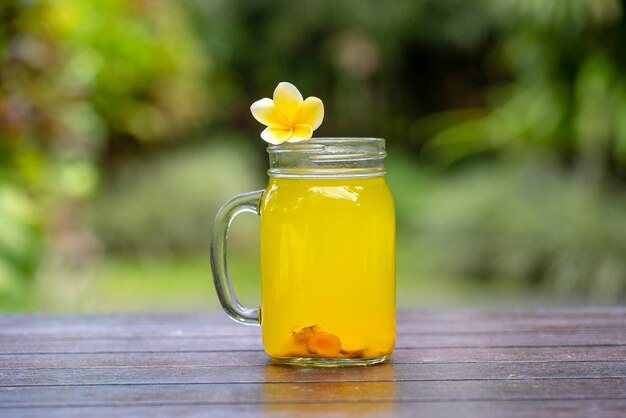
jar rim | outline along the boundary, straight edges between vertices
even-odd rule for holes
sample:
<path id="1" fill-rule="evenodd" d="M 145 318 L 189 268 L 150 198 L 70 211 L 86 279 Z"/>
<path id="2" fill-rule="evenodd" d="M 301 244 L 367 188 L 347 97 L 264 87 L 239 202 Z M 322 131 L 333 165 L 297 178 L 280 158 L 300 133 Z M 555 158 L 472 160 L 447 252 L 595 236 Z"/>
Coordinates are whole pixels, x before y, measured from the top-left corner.
<path id="1" fill-rule="evenodd" d="M 379 142 L 385 143 L 385 139 L 378 137 L 313 137 L 306 140 L 297 142 L 287 142 L 276 145 L 270 145 L 266 148 L 268 152 L 306 151 L 307 149 L 314 150 L 330 143 L 335 143 L 338 145 L 353 143 L 360 143 L 365 144 Z M 320 145 L 317 148 L 316 145 Z"/>
<path id="2" fill-rule="evenodd" d="M 272 177 L 374 177 L 384 175 L 385 171 L 383 161 L 386 155 L 385 148 L 385 142 L 384 138 L 366 137 L 318 137 L 294 143 L 285 143 L 278 145 L 273 145 L 266 147 L 270 157 L 270 168 L 267 173 Z"/>

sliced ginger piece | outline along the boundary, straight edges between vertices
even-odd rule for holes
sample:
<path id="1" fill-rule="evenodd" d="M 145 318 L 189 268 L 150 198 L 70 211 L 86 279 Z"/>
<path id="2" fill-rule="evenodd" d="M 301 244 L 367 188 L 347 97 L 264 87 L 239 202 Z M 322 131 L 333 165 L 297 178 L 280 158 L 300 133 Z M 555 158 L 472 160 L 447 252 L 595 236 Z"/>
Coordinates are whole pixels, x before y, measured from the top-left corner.
<path id="1" fill-rule="evenodd" d="M 305 327 L 291 333 L 295 341 L 304 342 L 305 342 L 317 332 L 319 331 L 319 327 L 315 325 Z"/>
<path id="2" fill-rule="evenodd" d="M 309 351 L 313 354 L 316 354 L 322 357 L 337 357 L 341 350 L 341 341 L 337 336 L 323 331 L 317 331 L 308 340 L 307 346 Z"/>

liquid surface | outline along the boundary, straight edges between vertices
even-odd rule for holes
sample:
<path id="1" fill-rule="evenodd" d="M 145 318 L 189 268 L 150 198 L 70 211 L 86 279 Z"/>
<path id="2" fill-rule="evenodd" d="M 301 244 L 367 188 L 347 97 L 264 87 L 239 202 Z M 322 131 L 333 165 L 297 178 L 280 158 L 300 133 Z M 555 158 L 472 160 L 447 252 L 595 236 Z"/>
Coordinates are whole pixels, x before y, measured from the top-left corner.
<path id="1" fill-rule="evenodd" d="M 374 358 L 390 354 L 395 340 L 395 211 L 391 194 L 383 177 L 370 178 L 326 179 L 289 179 L 271 178 L 261 203 L 262 334 L 266 353 L 275 358 Z"/>

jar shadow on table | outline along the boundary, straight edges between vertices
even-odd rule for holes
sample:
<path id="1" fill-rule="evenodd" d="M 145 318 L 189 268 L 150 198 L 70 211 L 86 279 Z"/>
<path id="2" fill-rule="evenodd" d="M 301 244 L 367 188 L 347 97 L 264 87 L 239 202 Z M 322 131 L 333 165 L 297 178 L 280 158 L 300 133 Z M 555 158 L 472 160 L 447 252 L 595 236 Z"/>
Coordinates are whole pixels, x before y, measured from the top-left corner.
<path id="1" fill-rule="evenodd" d="M 313 412 L 336 412 L 378 415 L 394 413 L 397 396 L 397 389 L 394 365 L 390 363 L 368 366 L 332 368 L 319 368 L 288 366 L 269 362 L 264 369 L 264 383 L 261 387 L 261 397 L 264 412 L 273 413 L 280 412 L 289 416 L 296 416 L 300 413 Z"/>

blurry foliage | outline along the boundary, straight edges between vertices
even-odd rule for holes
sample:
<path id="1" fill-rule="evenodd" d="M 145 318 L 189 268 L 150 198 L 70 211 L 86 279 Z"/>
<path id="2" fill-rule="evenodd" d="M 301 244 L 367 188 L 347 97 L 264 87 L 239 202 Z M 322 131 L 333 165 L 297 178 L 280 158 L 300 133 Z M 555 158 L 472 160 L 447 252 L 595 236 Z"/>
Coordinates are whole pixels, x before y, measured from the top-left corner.
<path id="1" fill-rule="evenodd" d="M 258 137 L 258 125 L 249 115 L 248 105 L 262 94 L 269 95 L 279 80 L 289 80 L 298 86 L 305 96 L 313 94 L 324 100 L 327 118 L 315 135 L 382 136 L 399 145 L 420 148 L 406 140 L 408 128 L 417 117 L 434 111 L 462 106 L 479 100 L 479 87 L 485 80 L 482 65 L 486 45 L 490 43 L 488 19 L 479 3 L 460 0 L 436 0 L 379 2 L 374 0 L 347 0 L 339 2 L 328 0 L 288 2 L 277 0 L 263 0 L 255 2 L 244 0 L 185 0 L 193 12 L 198 32 L 214 59 L 212 83 L 220 97 L 220 108 L 216 110 L 217 123 L 245 128 L 251 135 Z"/>
<path id="2" fill-rule="evenodd" d="M 211 221 L 222 204 L 235 194 L 265 187 L 260 182 L 262 168 L 258 167 L 250 144 L 233 135 L 223 135 L 221 143 L 200 144 L 178 151 L 122 166 L 92 203 L 91 218 L 96 231 L 110 253 L 161 256 L 176 253 L 205 253 L 209 246 Z M 241 242 L 234 233 L 228 238 L 233 243 Z"/>
<path id="3" fill-rule="evenodd" d="M 581 0 L 561 2 L 534 0 L 473 1 L 453 0 L 395 1 L 382 3 L 371 0 L 282 2 L 278 0 L 265 0 L 253 3 L 243 0 L 187 0 L 203 42 L 215 58 L 211 82 L 221 99 L 214 123 L 224 126 L 242 126 L 254 136 L 259 129 L 249 116 L 248 105 L 262 92 L 270 92 L 278 80 L 291 80 L 306 93 L 323 97 L 328 115 L 318 135 L 381 136 L 398 145 L 448 164 L 474 155 L 494 152 L 514 154 L 534 149 L 550 149 L 568 163 L 580 158 L 582 170 L 601 171 L 595 176 L 625 176 L 625 143 L 624 114 L 626 99 L 623 71 L 626 55 L 622 3 L 618 0 Z"/>
<path id="4" fill-rule="evenodd" d="M 323 0 L 288 2 L 277 0 L 101 0 L 5 0 L 0 5 L 0 294 L 14 294 L 34 273 L 45 242 L 50 247 L 56 215 L 64 201 L 80 202 L 78 214 L 88 205 L 91 224 L 108 253 L 162 254 L 192 252 L 205 248 L 211 213 L 229 196 L 258 186 L 257 156 L 264 155 L 259 126 L 249 114 L 249 104 L 263 95 L 269 96 L 278 81 L 289 80 L 305 94 L 323 98 L 327 116 L 317 136 L 385 136 L 389 146 L 389 180 L 397 199 L 399 239 L 436 266 L 433 274 L 517 280 L 550 288 L 556 292 L 613 298 L 625 294 L 624 202 L 619 199 L 626 177 L 626 28 L 621 0 L 423 0 L 419 1 Z M 185 145 L 172 145 L 173 140 L 192 137 Z M 67 211 L 63 218 L 72 221 L 77 212 Z M 250 147 L 240 145 L 241 137 L 249 138 Z"/>
<path id="5" fill-rule="evenodd" d="M 527 282 L 550 294 L 565 297 L 584 295 L 596 300 L 618 300 L 626 291 L 626 199 L 623 195 L 585 188 L 548 160 L 528 160 L 513 165 L 509 164 L 495 168 L 480 167 L 434 183 L 428 190 L 428 198 L 419 203 L 422 207 L 420 216 L 413 218 L 413 239 L 417 247 L 429 253 L 437 271 L 458 277 L 471 277 L 483 280 L 493 278 Z"/>
<path id="6" fill-rule="evenodd" d="M 427 239 L 435 243 L 433 254 L 446 254 L 439 266 L 459 274 L 487 278 L 524 279 L 550 288 L 551 292 L 569 295 L 588 295 L 598 299 L 616 300 L 626 294 L 626 201 L 621 197 L 626 179 L 626 36 L 623 20 L 623 4 L 615 0 L 585 0 L 566 2 L 549 2 L 530 0 L 509 0 L 485 3 L 492 24 L 499 32 L 499 39 L 489 57 L 491 65 L 509 77 L 486 90 L 484 106 L 433 114 L 415 121 L 411 131 L 426 142 L 424 157 L 434 157 L 452 166 L 471 167 L 482 157 L 496 158 L 496 165 L 486 165 L 478 172 L 463 170 L 464 176 L 434 192 L 432 205 L 420 221 Z"/>
<path id="7" fill-rule="evenodd" d="M 625 241 L 621 237 L 624 219 L 623 203 L 611 196 L 623 192 L 626 175 L 626 41 L 622 2 L 618 0 L 582 0 L 559 2 L 536 0 L 440 0 L 376 2 L 371 0 L 282 2 L 275 0 L 250 2 L 188 0 L 208 49 L 216 53 L 215 73 L 226 97 L 235 97 L 221 108 L 217 123 L 243 125 L 255 136 L 258 128 L 249 117 L 247 106 L 261 92 L 270 92 L 277 80 L 292 80 L 306 93 L 323 97 L 327 115 L 318 135 L 378 135 L 388 138 L 388 143 L 421 157 L 421 163 L 447 168 L 431 178 L 426 170 L 412 170 L 410 160 L 392 161 L 399 154 L 389 151 L 390 182 L 397 195 L 400 239 L 415 235 L 416 249 L 439 261 L 439 274 L 447 269 L 460 277 L 515 279 L 554 285 L 553 292 L 615 298 L 626 293 Z M 455 180 L 438 182 L 453 173 Z M 400 169 L 405 178 L 393 174 Z"/>
<path id="8" fill-rule="evenodd" d="M 0 306 L 10 306 L 14 304 L 20 304 L 24 295 L 24 287 L 28 286 L 34 276 L 34 271 L 41 249 L 41 230 L 36 206 L 30 197 L 17 188 L 0 181 Z"/>
<path id="9" fill-rule="evenodd" d="M 527 156 L 529 151 L 551 152 L 591 181 L 626 177 L 626 71 L 626 36 L 623 23 L 621 2 L 614 0 L 583 0 L 557 3 L 532 0 L 506 0 L 486 3 L 494 25 L 501 35 L 490 59 L 502 71 L 510 74 L 510 80 L 501 82 L 487 91 L 485 107 L 430 116 L 417 122 L 414 130 L 433 134 L 426 148 L 448 163 L 472 156 L 495 151 L 502 152 L 508 157 Z"/>
<path id="10" fill-rule="evenodd" d="M 176 3 L 165 0 L 135 1 L 109 0 L 98 1 L 80 0 L 5 0 L 0 3 L 0 294 L 17 286 L 24 279 L 33 277 L 44 242 L 42 231 L 49 235 L 54 226 L 56 210 L 67 200 L 79 201 L 93 194 L 99 182 L 98 164 L 102 156 L 119 143 L 173 139 L 181 137 L 191 125 L 206 115 L 206 93 L 202 83 L 208 64 L 186 22 L 185 12 Z"/>

